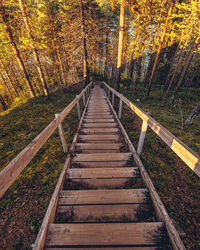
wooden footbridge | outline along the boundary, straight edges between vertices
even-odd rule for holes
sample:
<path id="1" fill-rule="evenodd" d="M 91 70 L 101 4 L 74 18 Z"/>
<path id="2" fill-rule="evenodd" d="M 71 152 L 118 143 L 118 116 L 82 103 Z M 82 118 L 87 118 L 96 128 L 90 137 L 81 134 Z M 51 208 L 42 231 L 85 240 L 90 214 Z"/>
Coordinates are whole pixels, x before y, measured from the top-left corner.
<path id="1" fill-rule="evenodd" d="M 154 120 L 123 96 L 103 82 L 99 85 L 90 83 L 63 112 L 56 116 L 53 122 L 0 173 L 0 180 L 1 196 L 3 194 L 46 141 L 58 126 L 62 141 L 63 151 L 68 152 L 61 123 L 74 106 L 77 105 L 80 122 L 70 150 L 71 156 L 67 158 L 37 237 L 33 249 L 142 249 L 185 249 L 183 244 L 154 187 L 139 157 L 141 153 L 147 127 L 149 127 L 171 147 L 198 176 L 200 172 L 200 157 Z M 137 153 L 120 121 L 123 101 L 143 120 L 143 123 Z M 120 98 L 118 116 L 113 107 L 115 96 Z M 82 96 L 85 107 L 81 118 L 79 102 Z"/>

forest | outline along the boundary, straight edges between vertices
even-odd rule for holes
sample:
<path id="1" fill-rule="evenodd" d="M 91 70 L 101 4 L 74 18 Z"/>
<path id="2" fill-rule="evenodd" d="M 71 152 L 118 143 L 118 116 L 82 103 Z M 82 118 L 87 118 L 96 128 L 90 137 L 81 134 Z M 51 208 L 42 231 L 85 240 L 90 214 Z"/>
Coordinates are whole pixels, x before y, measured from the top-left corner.
<path id="1" fill-rule="evenodd" d="M 104 81 L 135 103 L 152 116 L 195 151 L 200 154 L 199 136 L 200 88 L 200 4 L 199 0 L 67 0 L 0 0 L 0 145 L 1 155 L 0 160 L 1 170 L 32 140 L 44 129 L 54 117 L 56 112 L 61 111 L 67 106 L 80 91 L 92 81 Z M 9 238 L 10 244 L 9 249 L 30 249 L 39 229 L 40 225 L 60 172 L 65 155 L 61 151 L 59 137 L 55 135 L 34 161 L 1 200 L 0 210 L 3 214 L 0 223 L 0 232 L 3 228 L 0 240 L 0 247 L 4 248 Z M 149 133 L 142 158 L 145 166 L 157 189 L 161 198 L 173 219 L 182 227 L 185 233 L 184 243 L 188 249 L 197 249 L 200 245 L 199 237 L 200 209 L 200 186 L 199 179 L 177 159 L 173 159 L 172 153 L 166 153 L 166 148 Z M 124 107 L 124 124 L 132 140 L 138 139 L 138 132 L 132 130 L 133 125 L 139 130 L 141 126 L 140 122 Z M 65 124 L 67 139 L 67 144 L 71 144 L 77 125 L 75 110 L 69 117 Z M 10 231 L 12 235 L 7 239 L 6 231 Z M 165 161 L 171 166 L 166 169 Z M 158 155 L 164 158 L 158 161 Z M 174 164 L 178 165 L 177 169 L 173 168 Z M 29 197 L 32 203 L 27 203 Z M 148 164 L 153 158 L 152 165 Z M 24 215 L 26 222 L 21 219 Z M 147 151 L 148 146 L 152 151 Z M 42 199 L 45 192 L 46 198 Z M 45 170 L 41 164 L 45 165 Z M 25 229 L 21 230 L 22 225 Z"/>
<path id="2" fill-rule="evenodd" d="M 147 98 L 151 94 L 151 87 L 158 84 L 163 91 L 161 101 L 163 105 L 168 102 L 172 103 L 183 86 L 187 94 L 187 89 L 199 86 L 199 1 L 194 0 L 184 1 L 122 1 L 120 6 L 117 1 L 105 1 L 101 0 L 93 1 L 20 1 L 3 0 L 0 8 L 1 24 L 1 34 L 0 41 L 1 45 L 0 56 L 1 63 L 0 92 L 1 109 L 6 111 L 12 104 L 40 95 L 44 95 L 48 97 L 51 92 L 57 88 L 63 88 L 79 81 L 84 77 L 87 85 L 90 76 L 101 75 L 105 77 L 115 79 L 115 88 L 119 91 L 120 81 L 128 86 L 141 86 L 144 90 Z M 118 35 L 119 24 L 121 29 Z"/>

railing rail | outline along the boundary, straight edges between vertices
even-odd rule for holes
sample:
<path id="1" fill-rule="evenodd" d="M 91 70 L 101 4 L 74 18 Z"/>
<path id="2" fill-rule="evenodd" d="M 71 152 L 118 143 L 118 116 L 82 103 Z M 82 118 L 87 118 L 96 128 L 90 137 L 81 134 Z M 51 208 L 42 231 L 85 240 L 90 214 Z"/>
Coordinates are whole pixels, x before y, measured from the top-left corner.
<path id="1" fill-rule="evenodd" d="M 92 82 L 84 88 L 79 95 L 77 95 L 75 99 L 59 114 L 56 115 L 56 117 L 42 132 L 27 146 L 0 172 L 0 197 L 4 196 L 3 195 L 16 179 L 33 158 L 39 150 L 59 126 L 63 126 L 61 124 L 62 122 L 74 107 L 77 103 L 78 113 L 78 117 L 80 114 L 80 110 L 79 101 L 83 96 L 83 103 L 85 103 L 85 98 L 88 97 L 92 86 Z M 61 140 L 63 139 L 61 136 Z"/>
<path id="2" fill-rule="evenodd" d="M 120 101 L 119 110 L 119 118 L 121 118 L 122 108 L 122 101 L 134 111 L 137 116 L 141 118 L 143 122 L 142 125 L 141 132 L 138 145 L 137 154 L 141 154 L 144 141 L 147 129 L 148 126 L 177 154 L 186 164 L 188 166 L 200 177 L 200 156 L 181 141 L 161 125 L 155 120 L 147 114 L 125 97 L 121 94 L 112 88 L 107 84 L 104 82 L 102 82 L 106 92 L 109 98 L 111 92 L 118 97 L 119 97 Z M 114 97 L 111 98 L 114 100 Z M 114 104 L 114 101 L 111 103 Z"/>

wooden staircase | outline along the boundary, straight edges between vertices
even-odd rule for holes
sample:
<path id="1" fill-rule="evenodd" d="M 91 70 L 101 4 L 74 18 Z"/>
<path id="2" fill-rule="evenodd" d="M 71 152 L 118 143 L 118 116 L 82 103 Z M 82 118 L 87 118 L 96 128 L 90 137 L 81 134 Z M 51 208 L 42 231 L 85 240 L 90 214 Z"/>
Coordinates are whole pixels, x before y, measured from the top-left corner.
<path id="1" fill-rule="evenodd" d="M 111 107 L 103 89 L 98 85 L 93 89 L 81 121 L 79 130 L 72 148 L 73 152 L 70 167 L 67 171 L 63 185 L 63 190 L 59 191 L 58 200 L 54 221 L 48 224 L 48 228 L 45 240 L 45 249 L 51 249 L 142 249 L 172 249 L 165 223 L 158 220 L 148 189 L 144 183 L 137 165 L 133 160 L 133 156 L 129 149 L 122 132 L 117 118 Z"/>

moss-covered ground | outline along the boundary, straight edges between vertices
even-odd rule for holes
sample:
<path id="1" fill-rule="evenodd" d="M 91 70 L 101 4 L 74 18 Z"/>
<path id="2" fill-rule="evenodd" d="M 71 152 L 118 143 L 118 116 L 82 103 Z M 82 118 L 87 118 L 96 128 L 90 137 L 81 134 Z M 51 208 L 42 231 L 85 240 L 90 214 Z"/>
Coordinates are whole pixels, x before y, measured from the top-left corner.
<path id="1" fill-rule="evenodd" d="M 141 157 L 143 163 L 155 186 L 169 214 L 174 220 L 183 230 L 185 234 L 182 238 L 187 249 L 200 249 L 200 178 L 187 166 L 183 162 L 149 127 L 146 136 L 143 151 Z M 200 89 L 192 89 L 186 93 L 184 88 L 179 94 L 174 104 L 162 106 L 162 93 L 161 86 L 154 87 L 149 98 L 145 99 L 145 94 L 143 88 L 133 86 L 127 87 L 121 84 L 120 88 L 120 92 L 145 112 L 149 112 L 152 117 L 197 153 L 200 154 L 200 115 L 196 117 L 192 125 L 186 125 L 183 123 L 200 98 Z M 123 105 L 122 122 L 135 148 L 137 148 L 142 122 L 124 103 Z M 116 104 L 118 103 L 118 98 L 115 98 Z M 118 105 L 116 105 L 116 111 L 118 111 Z M 112 82 L 108 83 L 113 86 Z"/>
<path id="2" fill-rule="evenodd" d="M 63 166 L 66 156 L 63 152 L 60 138 L 57 129 L 54 133 L 39 151 L 33 159 L 28 165 L 19 177 L 0 200 L 0 249 L 31 249 L 31 245 L 33 244 L 52 194 L 60 172 Z M 78 84 L 64 90 L 60 90 L 51 94 L 50 101 L 43 97 L 39 97 L 27 100 L 20 105 L 1 114 L 0 119 L 0 165 L 2 169 L 23 149 L 55 118 L 55 114 L 60 112 L 82 91 L 82 85 Z M 74 108 L 63 122 L 63 125 L 68 146 L 70 145 L 78 124 L 76 105 Z"/>

